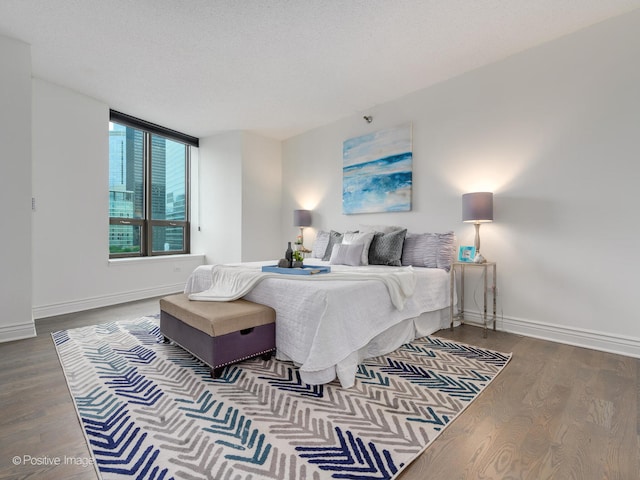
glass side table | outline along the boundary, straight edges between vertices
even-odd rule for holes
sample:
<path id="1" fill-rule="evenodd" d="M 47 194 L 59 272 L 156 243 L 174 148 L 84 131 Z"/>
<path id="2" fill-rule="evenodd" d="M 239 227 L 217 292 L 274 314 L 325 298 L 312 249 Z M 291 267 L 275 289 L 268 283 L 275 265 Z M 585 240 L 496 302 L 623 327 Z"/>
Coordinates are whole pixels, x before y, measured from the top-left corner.
<path id="1" fill-rule="evenodd" d="M 465 268 L 484 269 L 483 274 L 484 281 L 483 302 L 483 309 L 482 316 L 484 328 L 483 337 L 487 338 L 487 327 L 491 324 L 494 331 L 496 331 L 497 308 L 496 303 L 497 296 L 496 281 L 496 262 L 477 263 L 467 262 L 454 262 L 451 267 L 450 276 L 450 328 L 453 330 L 454 319 L 458 319 L 462 323 L 464 323 Z M 458 314 L 454 313 L 453 295 L 456 269 L 460 271 L 460 289 L 459 302 L 460 308 Z M 487 310 L 487 293 L 490 288 L 492 293 L 493 311 L 491 319 L 488 319 Z M 490 270 L 492 274 L 492 285 L 488 289 L 488 273 Z"/>

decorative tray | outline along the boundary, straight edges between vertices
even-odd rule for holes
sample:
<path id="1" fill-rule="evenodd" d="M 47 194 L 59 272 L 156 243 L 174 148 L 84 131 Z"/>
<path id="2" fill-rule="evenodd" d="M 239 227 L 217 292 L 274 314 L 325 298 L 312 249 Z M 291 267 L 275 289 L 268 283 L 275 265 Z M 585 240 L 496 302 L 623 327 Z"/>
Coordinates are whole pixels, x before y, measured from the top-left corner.
<path id="1" fill-rule="evenodd" d="M 327 273 L 331 272 L 331 266 L 320 266 L 306 265 L 300 268 L 283 268 L 276 265 L 271 265 L 269 266 L 263 266 L 262 269 L 263 272 L 267 272 L 283 274 L 294 275 L 309 275 Z"/>

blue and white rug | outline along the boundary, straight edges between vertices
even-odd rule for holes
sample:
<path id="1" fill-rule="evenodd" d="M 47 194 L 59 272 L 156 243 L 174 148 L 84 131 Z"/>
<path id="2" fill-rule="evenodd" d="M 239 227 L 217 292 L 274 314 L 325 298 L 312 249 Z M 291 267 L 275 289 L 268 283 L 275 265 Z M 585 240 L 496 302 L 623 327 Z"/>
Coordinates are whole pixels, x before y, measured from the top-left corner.
<path id="1" fill-rule="evenodd" d="M 156 317 L 145 318 L 57 332 L 52 335 L 99 475 L 105 480 L 125 478 L 148 479 L 382 479 L 394 478 L 493 380 L 512 356 L 428 336 L 405 345 L 391 354 L 372 359 L 360 366 L 355 386 L 345 390 L 335 383 L 318 387 L 301 384 L 297 370 L 291 363 L 253 359 L 227 368 L 220 379 L 211 379 L 208 368 L 176 345 L 162 343 Z"/>

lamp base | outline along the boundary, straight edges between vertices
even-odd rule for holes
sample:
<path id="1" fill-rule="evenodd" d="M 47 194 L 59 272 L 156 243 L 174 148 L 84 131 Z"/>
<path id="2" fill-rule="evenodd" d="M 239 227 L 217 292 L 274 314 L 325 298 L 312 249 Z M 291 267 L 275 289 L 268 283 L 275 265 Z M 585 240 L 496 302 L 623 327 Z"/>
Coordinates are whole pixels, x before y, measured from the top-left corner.
<path id="1" fill-rule="evenodd" d="M 473 261 L 475 263 L 480 263 L 478 264 L 486 263 L 487 260 L 485 258 L 480 252 L 480 237 L 479 233 L 480 227 L 481 222 L 476 222 L 474 223 L 475 229 L 475 248 L 476 254 Z"/>
<path id="2" fill-rule="evenodd" d="M 474 258 L 473 263 L 475 263 L 482 264 L 487 262 L 487 261 L 483 255 L 479 252 L 477 252 Z"/>
<path id="3" fill-rule="evenodd" d="M 480 252 L 480 236 L 479 232 L 480 228 L 480 222 L 476 222 L 474 223 L 475 229 L 475 240 L 474 244 L 476 252 Z"/>

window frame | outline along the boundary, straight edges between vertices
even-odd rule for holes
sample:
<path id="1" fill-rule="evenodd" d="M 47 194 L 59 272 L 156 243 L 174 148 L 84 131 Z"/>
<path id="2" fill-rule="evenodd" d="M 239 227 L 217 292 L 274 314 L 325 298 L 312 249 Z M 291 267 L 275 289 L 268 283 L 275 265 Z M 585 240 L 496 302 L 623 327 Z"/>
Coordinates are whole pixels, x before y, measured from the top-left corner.
<path id="1" fill-rule="evenodd" d="M 113 253 L 109 252 L 109 259 L 181 255 L 190 253 L 190 216 L 191 212 L 190 197 L 191 193 L 190 180 L 191 146 L 199 147 L 199 139 L 130 116 L 110 109 L 110 122 L 141 130 L 143 135 L 143 218 L 113 217 L 109 214 L 109 225 L 139 226 L 140 230 L 140 252 Z M 152 168 L 153 162 L 151 144 L 151 139 L 153 135 L 176 142 L 184 144 L 185 148 L 185 220 L 166 220 L 152 219 Z M 183 250 L 153 251 L 153 229 L 157 227 L 181 227 L 183 231 Z"/>

